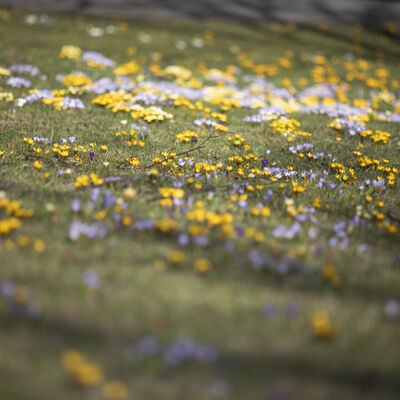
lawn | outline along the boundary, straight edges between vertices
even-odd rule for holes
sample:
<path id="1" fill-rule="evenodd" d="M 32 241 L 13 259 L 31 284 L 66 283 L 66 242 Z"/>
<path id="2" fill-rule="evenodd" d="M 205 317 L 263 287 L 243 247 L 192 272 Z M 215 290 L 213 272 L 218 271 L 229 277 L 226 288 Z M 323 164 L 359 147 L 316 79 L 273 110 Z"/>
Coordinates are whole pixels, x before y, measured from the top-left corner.
<path id="1" fill-rule="evenodd" d="M 298 26 L 278 23 L 246 24 L 211 21 L 151 21 L 96 18 L 64 14 L 38 15 L 20 11 L 1 10 L 0 17 L 0 399 L 70 399 L 270 399 L 399 399 L 400 386 L 400 240 L 400 191 L 397 177 L 400 164 L 400 35 L 395 27 L 327 26 Z"/>

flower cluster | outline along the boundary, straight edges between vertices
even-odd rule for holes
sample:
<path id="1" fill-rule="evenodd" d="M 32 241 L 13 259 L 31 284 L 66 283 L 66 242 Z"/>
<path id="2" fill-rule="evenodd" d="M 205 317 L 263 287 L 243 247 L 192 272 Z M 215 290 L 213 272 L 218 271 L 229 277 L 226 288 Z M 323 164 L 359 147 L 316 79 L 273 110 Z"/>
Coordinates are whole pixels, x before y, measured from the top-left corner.
<path id="1" fill-rule="evenodd" d="M 105 381 L 105 374 L 100 366 L 87 360 L 83 354 L 75 350 L 67 350 L 62 353 L 61 359 L 61 363 L 64 369 L 69 375 L 75 383 L 85 387 L 97 386 L 102 384 L 102 392 L 105 399 L 112 400 L 124 400 L 129 398 L 129 393 L 125 384 L 119 381 L 112 380 L 108 381 Z"/>

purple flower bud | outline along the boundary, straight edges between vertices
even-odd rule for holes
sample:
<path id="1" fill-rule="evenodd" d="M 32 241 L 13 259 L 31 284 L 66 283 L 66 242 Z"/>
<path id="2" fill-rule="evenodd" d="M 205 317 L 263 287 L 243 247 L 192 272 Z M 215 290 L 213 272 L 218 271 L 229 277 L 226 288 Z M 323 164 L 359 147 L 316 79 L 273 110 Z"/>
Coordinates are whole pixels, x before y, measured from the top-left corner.
<path id="1" fill-rule="evenodd" d="M 238 236 L 242 236 L 244 233 L 244 228 L 240 226 L 237 226 L 235 229 L 236 233 Z"/>

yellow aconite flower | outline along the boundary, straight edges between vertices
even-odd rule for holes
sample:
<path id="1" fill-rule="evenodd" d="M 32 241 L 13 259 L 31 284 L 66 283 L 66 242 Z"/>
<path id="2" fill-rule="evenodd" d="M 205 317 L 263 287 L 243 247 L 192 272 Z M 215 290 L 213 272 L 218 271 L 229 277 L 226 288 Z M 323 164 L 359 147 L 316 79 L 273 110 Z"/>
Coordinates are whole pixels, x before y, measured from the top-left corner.
<path id="1" fill-rule="evenodd" d="M 3 67 L 0 67 L 0 75 L 7 76 L 11 75 L 11 72 L 7 69 Z"/>
<path id="2" fill-rule="evenodd" d="M 162 197 L 165 198 L 171 197 L 179 199 L 182 199 L 184 196 L 184 191 L 183 189 L 175 188 L 159 188 L 159 192 Z"/>
<path id="3" fill-rule="evenodd" d="M 115 75 L 128 75 L 138 73 L 142 70 L 141 69 L 139 65 L 136 61 L 133 60 L 129 62 L 121 65 L 117 67 L 113 71 Z"/>
<path id="4" fill-rule="evenodd" d="M 75 184 L 74 184 L 76 188 L 83 187 L 85 187 L 89 185 L 89 176 L 87 175 L 76 176 Z"/>
<path id="5" fill-rule="evenodd" d="M 168 75 L 172 75 L 179 79 L 185 80 L 190 78 L 192 76 L 192 72 L 189 70 L 183 67 L 174 65 L 170 65 L 172 66 L 169 66 L 164 69 L 164 73 Z"/>
<path id="6" fill-rule="evenodd" d="M 81 74 L 70 74 L 65 76 L 63 80 L 63 84 L 67 86 L 81 86 L 86 85 L 92 82 L 90 78 L 85 75 Z"/>
<path id="7" fill-rule="evenodd" d="M 112 92 L 110 93 L 106 93 L 98 96 L 92 100 L 92 103 L 95 104 L 106 107 L 107 108 L 111 108 L 113 112 L 120 111 L 124 111 L 128 112 L 132 110 L 132 107 L 128 107 L 127 104 L 134 101 L 133 96 L 130 94 L 122 92 Z"/>
<path id="8" fill-rule="evenodd" d="M 85 363 L 81 365 L 73 372 L 73 376 L 76 382 L 84 386 L 91 386 L 99 384 L 103 379 L 103 373 L 101 369 L 97 365 L 90 363 L 85 362 Z"/>
<path id="9" fill-rule="evenodd" d="M 225 126 L 221 124 L 217 124 L 214 129 L 217 131 L 223 132 L 227 132 L 228 131 L 228 127 Z"/>
<path id="10" fill-rule="evenodd" d="M 19 235 L 17 238 L 17 242 L 18 246 L 22 247 L 26 247 L 30 245 L 31 244 L 31 240 L 28 236 L 24 235 Z"/>
<path id="11" fill-rule="evenodd" d="M 137 157 L 132 157 L 130 158 L 126 158 L 126 162 L 132 165 L 133 166 L 138 166 L 142 163 L 141 162 Z"/>
<path id="12" fill-rule="evenodd" d="M 7 235 L 14 231 L 15 230 L 21 227 L 22 223 L 18 218 L 12 217 L 13 218 L 9 218 L 1 220 L 0 221 L 0 235 Z"/>
<path id="13" fill-rule="evenodd" d="M 328 314 L 324 311 L 318 311 L 314 313 L 311 322 L 311 327 L 313 331 L 316 336 L 325 339 L 333 339 L 337 334 L 336 328 L 334 326 Z"/>
<path id="14" fill-rule="evenodd" d="M 92 182 L 95 186 L 100 185 L 104 182 L 104 179 L 100 178 L 96 173 L 91 173 L 90 176 L 90 178 Z"/>
<path id="15" fill-rule="evenodd" d="M 103 394 L 105 398 L 105 399 L 114 400 L 123 400 L 128 399 L 129 394 L 126 386 L 124 383 L 117 381 L 108 381 L 103 387 Z"/>
<path id="16" fill-rule="evenodd" d="M 173 263 L 178 264 L 183 262 L 185 257 L 184 258 L 184 253 L 178 250 L 173 250 L 168 253 L 168 259 Z"/>
<path id="17" fill-rule="evenodd" d="M 35 251 L 39 253 L 41 253 L 45 251 L 46 247 L 44 241 L 40 239 L 36 239 L 38 240 L 35 240 L 33 246 Z"/>
<path id="18" fill-rule="evenodd" d="M 164 220 L 160 220 L 156 221 L 155 225 L 157 229 L 165 233 L 169 232 L 176 229 L 178 225 L 179 224 L 175 221 L 171 219 L 162 219 Z"/>
<path id="19" fill-rule="evenodd" d="M 0 92 L 0 101 L 11 102 L 14 100 L 14 95 L 10 92 Z"/>
<path id="20" fill-rule="evenodd" d="M 130 199 L 136 196 L 136 190 L 130 187 L 129 187 L 125 189 L 123 193 L 124 193 L 124 197 L 128 198 L 129 199 Z"/>
<path id="21" fill-rule="evenodd" d="M 85 359 L 83 355 L 77 351 L 73 350 L 67 350 L 62 353 L 61 359 L 61 363 L 64 369 L 71 373 L 85 363 Z"/>
<path id="22" fill-rule="evenodd" d="M 335 268 L 331 265 L 328 265 L 324 267 L 322 272 L 323 278 L 327 280 L 331 280 L 336 274 L 336 272 Z"/>
<path id="23" fill-rule="evenodd" d="M 81 57 L 82 51 L 79 47 L 71 45 L 66 45 L 62 47 L 59 57 L 62 58 L 66 58 L 78 60 Z"/>
<path id="24" fill-rule="evenodd" d="M 122 224 L 125 226 L 130 226 L 132 223 L 132 218 L 128 216 L 124 216 L 122 219 Z"/>
<path id="25" fill-rule="evenodd" d="M 91 386 L 99 384 L 103 379 L 103 373 L 101 369 L 96 365 L 88 362 L 82 354 L 74 350 L 66 350 L 62 355 L 61 359 L 61 363 L 63 367 L 72 377 L 75 381 L 77 383 L 84 386 Z"/>
<path id="26" fill-rule="evenodd" d="M 134 119 L 138 119 L 142 118 L 147 122 L 157 121 L 161 121 L 165 119 L 172 119 L 173 115 L 164 111 L 160 108 L 155 106 L 152 106 L 148 108 L 145 108 L 139 105 L 135 105 L 130 108 L 135 111 L 131 112 L 131 117 Z"/>
<path id="27" fill-rule="evenodd" d="M 33 165 L 35 169 L 40 170 L 42 167 L 43 166 L 41 162 L 37 160 L 33 162 Z"/>
<path id="28" fill-rule="evenodd" d="M 187 143 L 197 140 L 198 136 L 198 135 L 196 132 L 187 130 L 176 135 L 177 139 L 182 142 Z"/>
<path id="29" fill-rule="evenodd" d="M 197 259 L 194 264 L 194 269 L 199 272 L 201 273 L 205 273 L 209 271 L 211 269 L 212 265 L 211 261 L 205 258 L 199 258 L 201 259 Z"/>
<path id="30" fill-rule="evenodd" d="M 294 193 L 301 193 L 305 191 L 306 189 L 305 187 L 296 182 L 292 182 L 292 189 Z"/>

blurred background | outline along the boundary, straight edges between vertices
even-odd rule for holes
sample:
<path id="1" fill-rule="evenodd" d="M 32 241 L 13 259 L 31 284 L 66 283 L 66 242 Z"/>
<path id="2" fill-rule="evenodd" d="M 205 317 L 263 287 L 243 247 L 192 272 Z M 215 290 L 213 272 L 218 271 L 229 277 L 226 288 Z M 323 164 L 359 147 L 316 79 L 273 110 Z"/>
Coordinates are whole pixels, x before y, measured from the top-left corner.
<path id="1" fill-rule="evenodd" d="M 400 1 L 396 0 L 199 0 L 195 1 L 181 0 L 0 0 L 0 6 L 8 6 L 36 10 L 40 9 L 46 11 L 71 11 L 94 15 L 155 18 L 184 18 L 188 17 L 200 19 L 217 18 L 254 21 L 272 20 L 305 23 L 325 22 L 330 23 L 350 23 L 369 24 L 398 23 L 400 19 Z"/>

